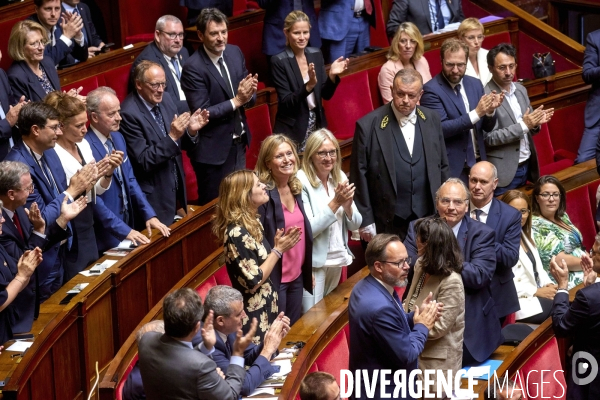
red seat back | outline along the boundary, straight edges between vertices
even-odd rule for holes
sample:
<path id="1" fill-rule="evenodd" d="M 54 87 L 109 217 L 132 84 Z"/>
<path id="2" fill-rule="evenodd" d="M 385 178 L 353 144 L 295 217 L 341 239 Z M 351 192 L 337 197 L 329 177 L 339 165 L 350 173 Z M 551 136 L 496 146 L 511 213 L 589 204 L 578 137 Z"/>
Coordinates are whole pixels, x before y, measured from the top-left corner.
<path id="1" fill-rule="evenodd" d="M 154 32 L 150 32 L 152 33 L 141 33 L 133 35 L 127 36 L 125 40 L 127 46 L 128 45 L 143 42 L 152 42 L 154 39 Z"/>
<path id="2" fill-rule="evenodd" d="M 227 270 L 226 266 L 222 266 L 219 270 L 215 272 L 213 276 L 214 276 L 216 284 L 219 285 L 224 285 L 231 286 L 231 281 L 229 276 Z"/>
<path id="3" fill-rule="evenodd" d="M 131 371 L 137 362 L 138 358 L 138 354 L 136 354 L 127 368 L 125 372 L 119 381 L 116 388 L 116 399 L 118 400 L 122 400 L 123 398 L 123 393 L 122 395 L 124 385 Z"/>
<path id="4" fill-rule="evenodd" d="M 83 96 L 87 95 L 89 92 L 99 87 L 105 85 L 105 81 L 103 75 L 95 75 L 97 76 L 92 76 L 79 81 L 74 82 L 70 84 L 62 86 L 62 91 L 68 91 L 73 88 L 76 89 L 80 87 L 84 89 L 79 93 Z"/>
<path id="5" fill-rule="evenodd" d="M 316 365 L 317 371 L 323 371 L 332 374 L 336 379 L 339 385 L 340 370 L 349 368 L 349 339 L 346 330 L 342 329 L 323 350 L 316 359 L 313 365 Z"/>
<path id="6" fill-rule="evenodd" d="M 593 214 L 587 185 L 568 192 L 566 202 L 567 204 L 566 211 L 573 224 L 578 228 L 582 235 L 583 239 L 583 244 L 586 249 L 591 249 L 594 242 L 594 238 L 596 234 L 595 219 Z"/>
<path id="7" fill-rule="evenodd" d="M 244 55 L 247 71 L 252 74 L 258 74 L 258 79 L 264 83 L 269 77 L 269 69 L 266 56 L 262 52 L 262 48 L 263 22 L 262 22 L 247 25 L 239 28 L 233 29 L 228 31 L 228 42 L 239 47 Z"/>
<path id="8" fill-rule="evenodd" d="M 373 11 L 375 14 L 375 28 L 370 27 L 370 45 L 372 46 L 384 48 L 389 46 L 389 42 L 387 37 L 386 28 L 386 24 L 384 20 L 382 6 L 381 1 L 373 1 L 375 8 Z"/>
<path id="9" fill-rule="evenodd" d="M 11 31 L 14 25 L 18 22 L 25 19 L 27 17 L 23 16 L 1 22 L 0 25 L 0 37 L 4 39 L 0 41 L 0 50 L 2 53 L 2 59 L 0 62 L 0 67 L 6 71 L 10 66 L 12 64 L 12 60 L 8 52 L 8 40 L 10 36 Z"/>
<path id="10" fill-rule="evenodd" d="M 355 128 L 356 121 L 373 110 L 373 106 L 370 96 L 365 96 L 370 90 L 367 71 L 366 70 L 345 76 L 341 80 L 332 99 L 328 101 L 323 101 L 323 105 L 327 120 L 329 131 L 330 129 L 338 140 L 344 140 L 353 137 Z"/>
<path id="11" fill-rule="evenodd" d="M 186 152 L 182 152 L 182 159 L 185 177 L 186 190 L 187 202 L 193 202 L 198 200 L 198 192 L 197 179 L 193 168 L 190 160 Z"/>
<path id="12" fill-rule="evenodd" d="M 574 155 L 577 154 L 578 150 L 583 134 L 585 117 L 584 119 L 585 102 L 581 102 L 570 106 L 554 110 L 554 114 L 548 125 L 551 140 L 556 153 L 562 150 L 568 152 Z"/>
<path id="13" fill-rule="evenodd" d="M 377 109 L 379 107 L 384 104 L 381 95 L 378 84 L 378 76 L 382 66 L 380 65 L 367 70 L 369 87 L 370 87 L 370 93 L 373 109 Z"/>
<path id="14" fill-rule="evenodd" d="M 130 71 L 132 64 L 127 64 L 107 71 L 103 74 L 106 85 L 114 89 L 118 98 L 122 102 L 128 94 L 127 89 Z"/>
<path id="15" fill-rule="evenodd" d="M 527 385 L 527 390 L 525 390 L 529 398 L 541 398 L 543 392 L 543 396 L 549 398 L 564 399 L 566 395 L 566 383 L 564 374 L 560 359 L 560 355 L 556 339 L 554 336 L 550 341 L 545 344 L 518 370 L 520 379 L 513 377 L 519 384 Z M 531 370 L 531 375 L 527 376 Z"/>
<path id="16" fill-rule="evenodd" d="M 217 286 L 216 279 L 214 275 L 212 275 L 195 289 L 199 296 L 204 300 L 208 292 L 212 287 Z"/>
<path id="17" fill-rule="evenodd" d="M 427 59 L 430 69 L 431 76 L 433 77 L 442 71 L 440 49 L 434 49 L 425 52 L 423 56 Z"/>
<path id="18" fill-rule="evenodd" d="M 550 175 L 573 165 L 573 160 L 566 159 L 562 159 L 558 161 L 555 161 L 555 153 L 552 141 L 551 140 L 548 128 L 548 124 L 543 124 L 539 133 L 533 137 L 534 143 L 536 147 L 538 161 L 541 175 Z"/>
<path id="19" fill-rule="evenodd" d="M 246 117 L 250 132 L 251 132 L 252 138 L 249 149 L 246 154 L 246 168 L 250 169 L 254 169 L 258 156 L 261 144 L 264 139 L 272 134 L 272 129 L 270 121 L 270 116 L 268 104 L 264 104 L 246 110 Z"/>

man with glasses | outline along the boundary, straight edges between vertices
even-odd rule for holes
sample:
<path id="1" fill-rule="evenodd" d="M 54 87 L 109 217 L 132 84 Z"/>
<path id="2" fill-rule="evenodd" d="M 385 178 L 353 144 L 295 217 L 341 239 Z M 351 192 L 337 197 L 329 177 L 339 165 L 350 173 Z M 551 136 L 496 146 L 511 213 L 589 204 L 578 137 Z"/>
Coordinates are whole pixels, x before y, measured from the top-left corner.
<path id="1" fill-rule="evenodd" d="M 502 94 L 484 94 L 483 86 L 478 79 L 465 75 L 469 49 L 467 45 L 457 39 L 447 39 L 441 46 L 442 71 L 424 85 L 424 91 L 421 101 L 421 105 L 437 111 L 440 117 L 443 133 L 448 154 L 450 176 L 459 177 L 466 183 L 468 179 L 469 170 L 477 161 L 486 159 L 483 131 L 491 131 L 494 127 L 496 121 L 495 110 L 502 102 Z"/>
<path id="2" fill-rule="evenodd" d="M 182 150 L 190 151 L 195 148 L 198 137 L 198 132 L 208 121 L 208 112 L 199 108 L 192 115 L 188 112 L 178 115 L 177 109 L 170 95 L 164 90 L 167 84 L 165 72 L 159 64 L 146 60 L 138 64 L 134 72 L 136 90 L 128 95 L 122 104 L 121 123 L 121 130 L 127 145 L 127 153 L 132 164 L 133 170 L 140 186 L 160 222 L 167 226 L 172 224 L 176 215 L 183 217 L 187 212 L 187 201 L 184 170 L 182 160 Z"/>
<path id="3" fill-rule="evenodd" d="M 526 89 L 521 83 L 513 82 L 517 70 L 516 57 L 516 49 L 510 44 L 502 43 L 490 50 L 487 56 L 488 65 L 492 78 L 485 87 L 485 93 L 504 93 L 504 100 L 502 104 L 496 111 L 497 123 L 491 130 L 484 128 L 484 137 L 486 152 L 489 161 L 496 166 L 498 173 L 498 184 L 494 192 L 494 196 L 500 196 L 510 189 L 514 189 L 525 185 L 527 181 L 536 182 L 540 175 L 536 149 L 532 136 L 538 133 L 542 124 L 549 122 L 554 112 L 553 108 L 545 110 L 543 105 L 534 110 L 531 106 Z"/>
<path id="4" fill-rule="evenodd" d="M 415 311 L 407 314 L 403 309 L 401 302 L 393 287 L 406 287 L 410 260 L 405 247 L 397 235 L 387 234 L 379 234 L 369 242 L 365 255 L 370 274 L 354 286 L 348 303 L 350 337 L 349 353 L 349 368 L 352 372 L 360 370 L 367 373 L 370 383 L 373 379 L 375 397 L 369 397 L 365 389 L 365 379 L 360 380 L 360 395 L 354 391 L 354 399 L 381 398 L 390 397 L 395 385 L 391 376 L 387 376 L 391 381 L 387 387 L 380 386 L 381 379 L 375 373 L 386 369 L 392 371 L 405 370 L 407 378 L 413 369 L 418 368 L 418 356 L 422 352 L 430 330 L 441 315 L 443 305 L 431 300 L 431 293 Z"/>
<path id="5" fill-rule="evenodd" d="M 490 286 L 496 267 L 495 234 L 493 229 L 467 215 L 470 198 L 470 194 L 464 182 L 458 178 L 450 178 L 439 188 L 436 194 L 437 211 L 440 217 L 444 218 L 454 233 L 462 250 L 463 262 L 463 269 L 461 273 L 465 290 L 465 326 L 463 348 L 463 366 L 473 365 L 485 361 L 497 348 L 503 341 L 500 324 Z M 417 246 L 413 222 L 404 243 L 408 254 L 414 261 L 417 257 Z"/>
<path id="6" fill-rule="evenodd" d="M 379 108 L 357 121 L 353 144 L 350 181 L 356 185 L 355 202 L 362 216 L 361 238 L 367 243 L 376 233 L 393 233 L 404 239 L 411 221 L 433 214 L 435 190 L 448 178 L 448 161 L 439 117 L 435 112 L 417 105 L 421 97 L 423 84 L 421 75 L 415 69 L 402 69 L 396 75 L 391 89 L 393 98 L 391 102 Z"/>
<path id="7" fill-rule="evenodd" d="M 184 36 L 184 30 L 183 25 L 180 19 L 171 15 L 164 15 L 158 19 L 155 26 L 154 41 L 145 47 L 135 60 L 132 66 L 130 74 L 129 87 L 130 92 L 134 90 L 134 73 L 135 69 L 140 62 L 144 60 L 148 60 L 160 64 L 165 72 L 167 85 L 165 90 L 169 93 L 176 105 L 179 113 L 183 113 L 190 110 L 186 101 L 186 97 L 181 87 L 180 81 L 182 68 L 189 56 L 188 50 L 183 46 Z"/>

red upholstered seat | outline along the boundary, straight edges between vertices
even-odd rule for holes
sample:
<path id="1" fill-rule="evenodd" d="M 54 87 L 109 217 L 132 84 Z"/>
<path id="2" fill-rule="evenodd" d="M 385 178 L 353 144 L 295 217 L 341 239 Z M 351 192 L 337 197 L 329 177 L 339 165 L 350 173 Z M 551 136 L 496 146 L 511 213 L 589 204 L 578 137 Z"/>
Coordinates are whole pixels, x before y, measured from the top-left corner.
<path id="1" fill-rule="evenodd" d="M 106 86 L 108 86 L 114 89 L 118 98 L 122 102 L 128 94 L 127 88 L 129 77 L 130 72 L 132 64 L 128 64 L 107 71 L 103 74 Z"/>
<path id="2" fill-rule="evenodd" d="M 246 25 L 242 27 L 230 30 L 228 34 L 228 42 L 239 47 L 244 55 L 246 67 L 249 73 L 254 74 L 258 73 L 258 79 L 263 82 L 267 81 L 269 77 L 269 70 L 266 56 L 262 52 L 262 45 L 263 21 L 258 23 Z"/>
<path id="3" fill-rule="evenodd" d="M 246 110 L 246 118 L 252 137 L 251 143 L 246 155 L 246 167 L 249 169 L 254 169 L 258 156 L 261 144 L 264 139 L 272 134 L 272 129 L 270 121 L 270 116 L 268 104 L 264 104 Z"/>
<path id="4" fill-rule="evenodd" d="M 381 96 L 378 84 L 378 76 L 382 66 L 377 66 L 367 70 L 369 86 L 370 88 L 370 93 L 373 109 L 375 109 L 383 105 L 383 100 Z"/>
<path id="5" fill-rule="evenodd" d="M 8 20 L 7 20 L 0 23 L 0 37 L 4 39 L 0 41 L 0 50 L 2 54 L 2 58 L 0 61 L 0 67 L 6 71 L 12 64 L 12 60 L 8 52 L 8 40 L 10 36 L 11 31 L 14 25 L 18 22 L 25 19 L 25 17 L 20 17 Z"/>
<path id="6" fill-rule="evenodd" d="M 440 73 L 442 69 L 441 65 L 440 50 L 435 48 L 434 50 L 430 50 L 425 52 L 423 56 L 427 59 L 430 69 L 431 76 L 433 77 L 439 73 Z"/>
<path id="7" fill-rule="evenodd" d="M 567 192 L 567 204 L 566 211 L 572 222 L 580 231 L 583 237 L 583 243 L 586 249 L 591 249 L 594 242 L 594 238 L 596 234 L 595 221 L 594 215 L 592 213 L 592 206 L 590 203 L 589 190 L 587 185 Z"/>
<path id="8" fill-rule="evenodd" d="M 552 143 L 555 150 L 555 160 L 562 159 L 569 159 L 574 160 L 576 156 L 583 134 L 585 117 L 584 119 L 585 102 L 581 102 L 570 106 L 555 110 L 554 114 L 548 125 L 549 132 Z"/>
<path id="9" fill-rule="evenodd" d="M 506 317 L 504 322 L 502 326 L 502 328 L 510 324 L 514 324 L 516 321 L 516 315 L 515 313 L 511 313 Z"/>
<path id="10" fill-rule="evenodd" d="M 205 281 L 195 289 L 196 291 L 202 299 L 204 299 L 211 288 L 217 285 L 215 276 L 213 275 L 212 275 Z"/>
<path id="11" fill-rule="evenodd" d="M 382 6 L 381 1 L 374 1 L 375 8 L 373 11 L 375 14 L 375 28 L 370 27 L 370 45 L 372 46 L 384 48 L 390 45 L 387 37 L 386 28 L 386 24 L 384 20 Z"/>
<path id="12" fill-rule="evenodd" d="M 129 36 L 127 36 L 125 40 L 127 46 L 128 45 L 133 44 L 141 42 L 152 42 L 154 39 L 154 32 L 150 33 L 142 33 Z"/>
<path id="13" fill-rule="evenodd" d="M 73 88 L 76 89 L 80 87 L 84 89 L 79 93 L 84 96 L 92 90 L 96 89 L 100 86 L 105 86 L 105 81 L 103 75 L 96 75 L 61 87 L 63 91 L 68 91 Z"/>
<path id="14" fill-rule="evenodd" d="M 370 96 L 366 95 L 370 92 L 367 70 L 351 74 L 343 77 L 340 82 L 332 99 L 328 101 L 323 101 L 323 105 L 326 115 L 328 126 L 338 140 L 344 140 L 353 137 L 355 128 L 356 121 L 373 110 L 373 106 Z"/>
<path id="15" fill-rule="evenodd" d="M 138 354 L 136 354 L 129 365 L 125 372 L 119 381 L 116 388 L 116 399 L 118 400 L 122 400 L 122 393 L 124 385 L 131 371 L 137 362 L 138 358 Z"/>
<path id="16" fill-rule="evenodd" d="M 566 383 L 564 373 L 554 371 L 559 371 L 563 370 L 560 359 L 560 355 L 556 339 L 553 337 L 550 341 L 543 345 L 518 371 L 519 377 L 513 377 L 514 380 L 523 385 L 527 385 L 525 392 L 529 398 L 542 398 L 541 386 L 543 381 L 543 396 L 546 398 L 564 399 L 566 394 Z M 531 371 L 529 377 L 526 375 Z"/>
<path id="17" fill-rule="evenodd" d="M 185 175 L 186 193 L 188 202 L 193 202 L 198 200 L 198 194 L 197 179 L 189 158 L 186 152 L 182 152 L 182 158 L 184 171 Z"/>
<path id="18" fill-rule="evenodd" d="M 349 365 L 349 348 L 347 334 L 343 328 L 332 340 L 316 359 L 314 364 L 315 364 L 319 371 L 323 371 L 332 374 L 336 379 L 339 385 L 340 369 L 348 369 Z"/>
<path id="19" fill-rule="evenodd" d="M 213 275 L 215 279 L 217 285 L 224 285 L 231 286 L 231 281 L 229 276 L 227 270 L 226 266 L 223 266 Z"/>
<path id="20" fill-rule="evenodd" d="M 561 159 L 555 162 L 555 152 L 548 128 L 548 124 L 543 124 L 539 133 L 533 137 L 537 152 L 538 161 L 540 169 L 540 174 L 543 175 L 553 174 L 557 172 L 573 165 L 573 160 L 565 159 Z"/>

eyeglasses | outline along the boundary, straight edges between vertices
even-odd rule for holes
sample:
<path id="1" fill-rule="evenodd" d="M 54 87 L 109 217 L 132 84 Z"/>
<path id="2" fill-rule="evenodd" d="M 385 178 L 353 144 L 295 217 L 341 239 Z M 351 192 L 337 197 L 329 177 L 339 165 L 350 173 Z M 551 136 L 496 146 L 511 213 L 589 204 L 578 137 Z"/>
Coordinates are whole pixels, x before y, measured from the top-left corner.
<path id="1" fill-rule="evenodd" d="M 467 201 L 467 199 L 457 199 L 441 198 L 439 200 L 442 205 L 447 206 L 451 205 L 452 203 L 456 206 L 460 206 L 458 207 L 465 205 Z"/>
<path id="2" fill-rule="evenodd" d="M 560 193 L 549 193 L 545 192 L 538 195 L 542 198 L 542 199 L 547 200 L 551 198 L 560 199 L 561 195 Z"/>
<path id="3" fill-rule="evenodd" d="M 29 43 L 27 44 L 33 48 L 45 47 L 44 46 L 46 45 L 40 40 L 37 41 L 32 43 Z"/>
<path id="4" fill-rule="evenodd" d="M 386 263 L 394 265 L 398 268 L 402 268 L 402 267 L 405 263 L 410 264 L 412 260 L 411 256 L 397 262 L 394 262 L 386 260 L 379 260 L 379 262 L 384 263 Z"/>
<path id="5" fill-rule="evenodd" d="M 285 153 L 278 154 L 274 156 L 274 159 L 278 161 L 281 161 L 285 158 L 290 159 L 294 158 L 294 155 L 292 151 L 288 151 Z"/>
<path id="6" fill-rule="evenodd" d="M 526 215 L 530 213 L 530 210 L 525 208 L 517 210 L 523 215 Z"/>
<path id="7" fill-rule="evenodd" d="M 484 41 L 482 40 L 486 37 L 484 35 L 480 35 L 474 36 L 476 35 L 473 35 L 465 37 L 465 41 L 466 40 L 470 42 L 474 41 L 476 38 L 479 42 Z"/>
<path id="8" fill-rule="evenodd" d="M 336 158 L 337 156 L 337 151 L 335 150 L 331 150 L 329 151 L 320 151 L 316 153 L 319 158 L 324 159 L 328 156 L 331 158 Z"/>
<path id="9" fill-rule="evenodd" d="M 145 82 L 151 89 L 155 91 L 159 89 L 159 88 L 166 89 L 167 85 L 167 82 L 157 82 L 155 83 Z"/>
<path id="10" fill-rule="evenodd" d="M 50 126 L 45 126 L 45 127 L 50 129 L 54 131 L 56 134 L 61 128 L 62 123 L 60 123 Z"/>
<path id="11" fill-rule="evenodd" d="M 179 39 L 183 39 L 184 37 L 184 33 L 168 32 L 160 30 L 159 31 L 165 34 L 169 39 L 173 40 L 177 38 Z"/>
<path id="12" fill-rule="evenodd" d="M 28 192 L 31 193 L 29 194 L 33 193 L 35 188 L 34 184 L 33 182 L 30 186 L 20 189 Z"/>
<path id="13" fill-rule="evenodd" d="M 505 72 L 507 69 L 511 71 L 515 69 L 516 68 L 516 64 L 511 64 L 507 65 L 502 65 L 494 67 L 499 71 Z"/>
<path id="14" fill-rule="evenodd" d="M 451 69 L 458 68 L 459 70 L 465 68 L 467 64 L 465 63 L 452 63 L 444 62 L 445 67 Z"/>

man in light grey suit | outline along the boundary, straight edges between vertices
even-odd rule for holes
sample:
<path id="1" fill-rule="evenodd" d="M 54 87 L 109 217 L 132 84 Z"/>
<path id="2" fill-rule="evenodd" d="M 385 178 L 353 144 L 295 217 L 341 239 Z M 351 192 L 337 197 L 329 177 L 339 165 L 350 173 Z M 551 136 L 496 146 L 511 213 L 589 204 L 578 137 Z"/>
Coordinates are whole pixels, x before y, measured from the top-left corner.
<path id="1" fill-rule="evenodd" d="M 200 297 L 195 291 L 189 288 L 182 288 L 168 295 L 163 302 L 163 311 L 165 334 L 154 332 L 147 332 L 139 342 L 139 365 L 147 400 L 191 399 L 222 400 L 237 400 L 240 394 L 245 375 L 243 352 L 249 344 L 256 330 L 257 320 L 253 320 L 250 331 L 243 337 L 240 329 L 234 342 L 229 366 L 224 377 L 217 369 L 217 365 L 209 356 L 214 350 L 216 335 L 213 325 L 213 311 L 209 312 L 202 329 L 201 320 L 204 311 Z M 203 341 L 198 348 L 194 349 L 191 341 L 201 329 Z"/>
<path id="2" fill-rule="evenodd" d="M 496 109 L 497 120 L 493 130 L 488 132 L 484 131 L 484 139 L 488 161 L 495 165 L 498 171 L 498 185 L 494 192 L 494 196 L 499 196 L 509 190 L 525 185 L 527 181 L 535 182 L 539 177 L 539 169 L 536 150 L 532 136 L 538 133 L 542 124 L 548 122 L 553 114 L 554 108 L 545 110 L 543 105 L 533 111 L 525 87 L 517 82 L 513 82 L 516 71 L 516 49 L 511 44 L 501 43 L 489 51 L 487 57 L 488 67 L 492 75 L 491 79 L 484 89 L 486 94 L 493 92 L 499 93 L 504 92 L 505 96 L 501 106 Z"/>

